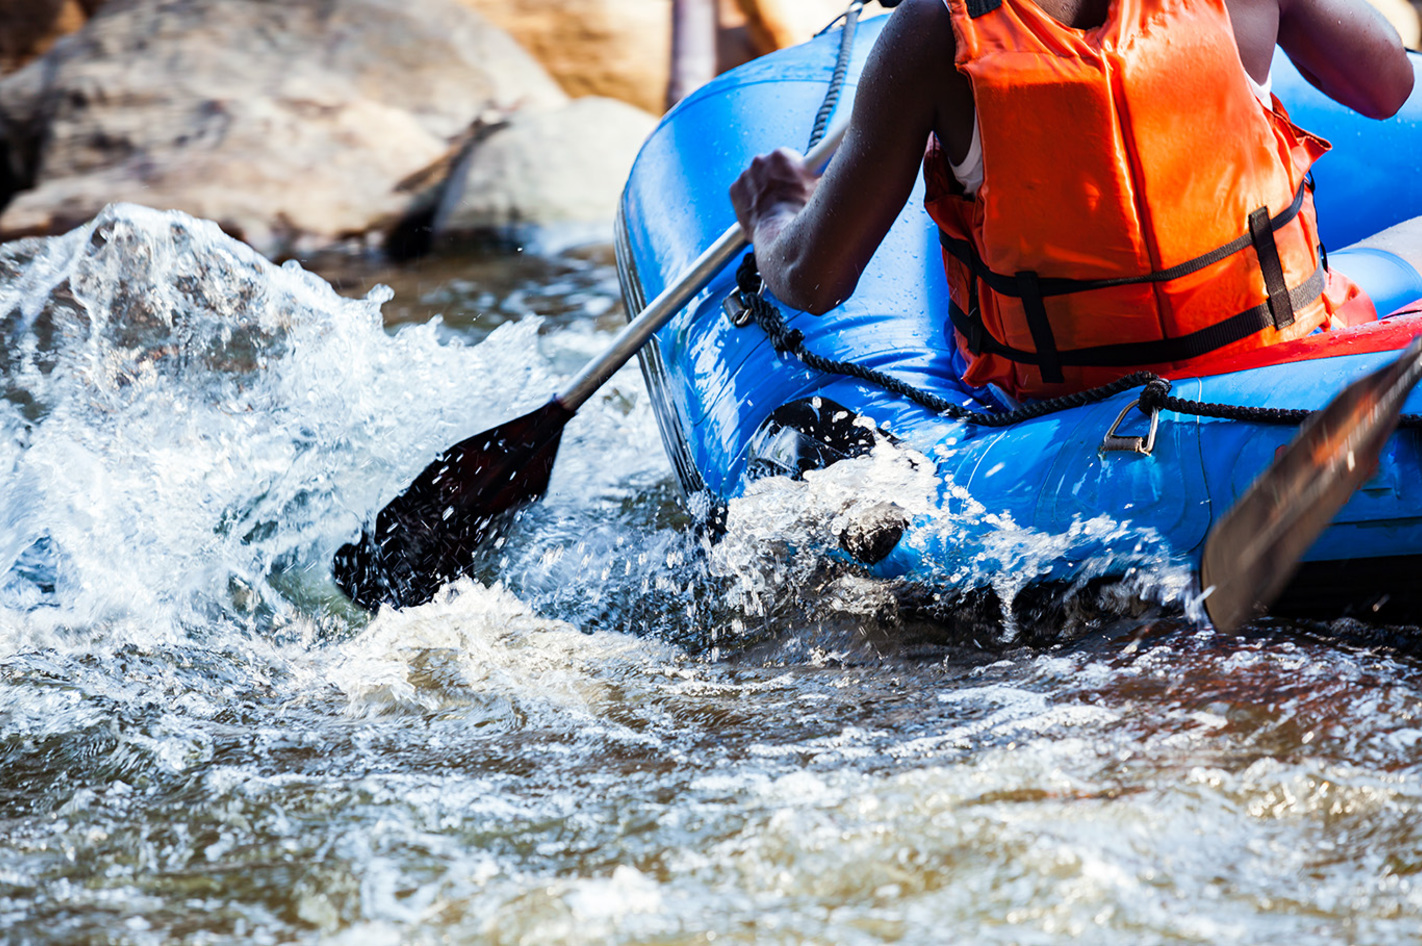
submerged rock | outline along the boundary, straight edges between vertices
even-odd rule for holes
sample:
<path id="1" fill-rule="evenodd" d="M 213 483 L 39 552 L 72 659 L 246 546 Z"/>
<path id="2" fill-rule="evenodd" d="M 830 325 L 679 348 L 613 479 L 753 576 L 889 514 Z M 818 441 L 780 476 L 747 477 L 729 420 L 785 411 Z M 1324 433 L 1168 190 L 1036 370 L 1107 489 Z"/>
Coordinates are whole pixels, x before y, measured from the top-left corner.
<path id="1" fill-rule="evenodd" d="M 61 231 L 87 220 L 112 201 L 124 200 L 208 217 L 269 255 L 303 252 L 388 226 L 418 199 L 408 182 L 442 159 L 473 122 L 485 115 L 561 107 L 568 99 L 547 74 L 504 33 L 455 0 L 133 0 L 105 5 L 82 31 L 62 40 L 46 56 L 0 82 L 0 143 L 8 153 L 12 189 L 20 189 L 0 216 L 0 239 Z"/>
<path id="2" fill-rule="evenodd" d="M 642 142 L 657 124 L 653 116 L 623 102 L 601 97 L 584 97 L 556 110 L 517 112 L 506 125 L 470 147 L 466 158 L 457 165 L 433 223 L 437 239 L 486 239 L 490 234 L 511 233 L 517 236 L 529 228 L 565 228 L 573 238 L 609 239 L 621 189 Z"/>

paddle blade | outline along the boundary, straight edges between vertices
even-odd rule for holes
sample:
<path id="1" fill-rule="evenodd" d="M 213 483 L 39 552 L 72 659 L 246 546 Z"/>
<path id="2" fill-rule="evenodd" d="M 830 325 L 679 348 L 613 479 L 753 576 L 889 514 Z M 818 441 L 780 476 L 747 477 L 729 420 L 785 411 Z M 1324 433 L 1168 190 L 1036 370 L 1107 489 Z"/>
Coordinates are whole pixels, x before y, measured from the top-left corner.
<path id="1" fill-rule="evenodd" d="M 1309 417 L 1295 438 L 1208 534 L 1201 562 L 1201 585 L 1207 592 L 1203 603 L 1213 625 L 1228 633 L 1264 611 L 1284 588 L 1306 552 L 1356 490 L 1376 469 L 1383 446 L 1396 428 L 1405 399 L 1422 376 L 1422 341 L 1419 337 L 1393 363 L 1347 386 L 1324 410 Z"/>
<path id="2" fill-rule="evenodd" d="M 402 608 L 425 603 L 446 583 L 471 569 L 477 546 L 493 536 L 508 515 L 545 494 L 562 432 L 572 413 L 556 397 L 541 408 L 495 428 L 473 436 L 445 451 L 377 515 L 374 527 L 337 551 L 332 568 L 335 582 L 357 604 L 372 611 L 385 602 Z"/>

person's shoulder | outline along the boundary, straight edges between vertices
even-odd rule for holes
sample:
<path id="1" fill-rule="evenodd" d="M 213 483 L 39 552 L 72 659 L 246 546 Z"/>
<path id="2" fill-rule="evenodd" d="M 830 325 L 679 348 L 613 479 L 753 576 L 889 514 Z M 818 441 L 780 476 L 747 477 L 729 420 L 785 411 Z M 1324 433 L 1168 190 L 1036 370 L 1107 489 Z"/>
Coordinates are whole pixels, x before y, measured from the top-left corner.
<path id="1" fill-rule="evenodd" d="M 935 57 L 948 56 L 950 63 L 954 46 L 952 19 L 947 0 L 900 0 L 884 29 L 883 38 L 904 53 Z"/>
<path id="2" fill-rule="evenodd" d="M 946 26 L 951 28 L 949 0 L 900 0 L 893 9 L 893 16 L 929 28 Z"/>

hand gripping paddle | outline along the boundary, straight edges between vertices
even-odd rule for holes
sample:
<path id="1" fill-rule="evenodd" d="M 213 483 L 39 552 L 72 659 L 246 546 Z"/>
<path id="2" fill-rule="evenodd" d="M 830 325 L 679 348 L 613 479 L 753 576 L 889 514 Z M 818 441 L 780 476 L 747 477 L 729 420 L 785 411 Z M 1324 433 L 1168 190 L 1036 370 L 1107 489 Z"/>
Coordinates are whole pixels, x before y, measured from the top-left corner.
<path id="1" fill-rule="evenodd" d="M 590 361 L 565 389 L 535 411 L 467 439 L 443 452 L 399 495 L 378 513 L 374 524 L 355 542 L 340 547 L 333 560 L 333 577 L 340 588 L 359 606 L 375 611 L 384 602 L 403 608 L 428 602 L 443 585 L 471 569 L 477 547 L 498 532 L 512 513 L 546 493 L 563 428 L 579 408 L 672 317 L 747 245 L 739 225 L 733 225 L 693 262 L 685 274 L 648 304 L 615 338 L 608 350 Z M 847 121 L 832 129 L 806 156 L 806 164 L 817 169 L 827 163 L 846 132 Z"/>

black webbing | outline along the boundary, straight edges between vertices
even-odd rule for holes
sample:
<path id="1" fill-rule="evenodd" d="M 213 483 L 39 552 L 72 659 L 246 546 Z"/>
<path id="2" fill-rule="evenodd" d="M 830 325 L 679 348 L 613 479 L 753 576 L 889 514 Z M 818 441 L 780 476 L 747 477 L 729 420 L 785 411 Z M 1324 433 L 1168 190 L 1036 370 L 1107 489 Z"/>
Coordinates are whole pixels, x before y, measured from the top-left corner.
<path id="1" fill-rule="evenodd" d="M 1261 207 L 1251 212 L 1248 217 L 1249 233 L 1266 287 L 1267 301 L 1274 328 L 1281 330 L 1294 323 L 1294 310 L 1274 235 L 1273 229 L 1270 225 L 1267 207 Z"/>
<path id="2" fill-rule="evenodd" d="M 1135 365 L 1185 361 L 1211 352 L 1273 326 L 1273 317 L 1267 301 L 1219 322 L 1183 336 L 1147 341 L 1053 351 L 1056 364 L 1074 367 L 1129 367 Z M 998 355 L 1020 363 L 1036 365 L 1040 362 L 1037 353 L 1014 348 L 1000 342 L 985 329 L 980 316 L 974 317 L 950 302 L 949 315 L 955 329 L 969 339 L 969 349 L 975 354 L 985 353 Z M 1321 295 L 1325 281 L 1325 274 L 1321 266 L 1305 282 L 1288 293 L 1294 307 L 1303 307 Z M 974 303 L 972 289 L 975 285 L 970 288 L 970 306 Z M 1034 332 L 1034 344 L 1038 343 Z"/>
<path id="3" fill-rule="evenodd" d="M 1062 383 L 1065 379 L 1061 369 L 1061 362 L 1050 322 L 1046 312 L 1036 272 L 1022 271 L 1015 275 L 1028 326 L 1036 352 L 1035 362 L 1045 383 Z"/>
<path id="4" fill-rule="evenodd" d="M 1001 4 L 1001 0 L 966 0 L 966 8 L 970 18 L 975 19 L 995 10 L 999 8 Z"/>

